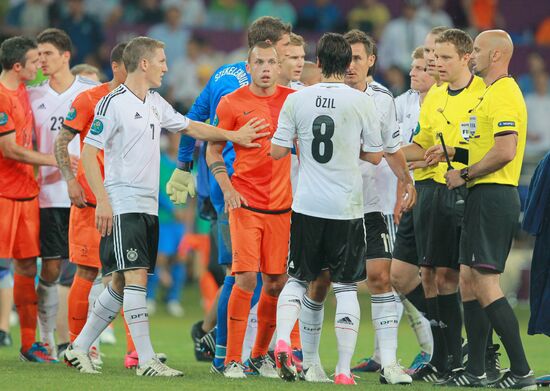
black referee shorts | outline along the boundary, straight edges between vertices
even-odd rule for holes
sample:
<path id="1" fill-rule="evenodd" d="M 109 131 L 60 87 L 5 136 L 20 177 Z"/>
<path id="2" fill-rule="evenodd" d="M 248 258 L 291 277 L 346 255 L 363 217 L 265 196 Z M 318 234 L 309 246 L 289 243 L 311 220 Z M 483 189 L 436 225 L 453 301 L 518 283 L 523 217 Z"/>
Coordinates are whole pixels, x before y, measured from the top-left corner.
<path id="1" fill-rule="evenodd" d="M 513 239 L 518 229 L 520 212 L 520 201 L 517 188 L 512 186 L 495 184 L 479 184 L 470 188 L 467 198 L 464 220 L 464 227 L 462 232 L 460 254 L 460 263 L 472 267 L 496 273 L 502 273 L 505 268 L 505 264 L 511 248 Z"/>
<path id="2" fill-rule="evenodd" d="M 433 195 L 431 219 L 429 224 L 427 246 L 424 258 L 419 261 L 421 266 L 434 267 L 443 267 L 455 269 L 459 269 L 459 257 L 460 239 L 463 216 L 463 207 L 458 206 L 457 202 L 460 197 L 463 201 L 466 197 L 467 191 L 464 186 L 454 190 L 449 190 L 445 185 L 437 183 Z"/>
<path id="3" fill-rule="evenodd" d="M 103 267 L 102 271 L 104 276 L 117 271 L 121 271 L 133 269 L 147 269 L 150 275 L 154 272 L 157 257 L 159 234 L 159 226 L 158 217 L 153 215 L 142 213 L 127 213 L 113 216 L 113 227 L 111 235 L 106 236 L 101 238 L 100 245 L 100 259 Z"/>
<path id="4" fill-rule="evenodd" d="M 364 280 L 366 276 L 365 249 L 366 245 L 364 219 L 362 218 L 350 220 L 337 220 L 315 217 L 293 212 L 291 218 L 291 225 L 290 246 L 288 264 L 288 275 L 302 281 L 314 281 L 322 270 L 328 269 L 331 274 L 331 280 L 335 282 L 350 283 Z"/>

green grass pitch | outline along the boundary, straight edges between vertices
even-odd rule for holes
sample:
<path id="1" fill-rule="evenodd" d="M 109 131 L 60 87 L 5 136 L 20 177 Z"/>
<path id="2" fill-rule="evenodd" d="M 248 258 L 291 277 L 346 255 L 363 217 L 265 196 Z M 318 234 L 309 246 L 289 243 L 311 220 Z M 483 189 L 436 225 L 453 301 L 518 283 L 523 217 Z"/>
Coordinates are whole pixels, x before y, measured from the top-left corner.
<path id="1" fill-rule="evenodd" d="M 242 380 L 229 380 L 209 373 L 209 364 L 196 362 L 193 355 L 190 328 L 193 322 L 202 318 L 197 285 L 189 285 L 184 292 L 184 306 L 187 313 L 183 319 L 170 318 L 161 308 L 151 319 L 151 333 L 155 351 L 167 353 L 171 366 L 184 371 L 185 377 L 172 379 L 150 378 L 138 378 L 134 371 L 123 369 L 123 356 L 125 348 L 124 332 L 120 317 L 115 321 L 117 344 L 113 346 L 102 346 L 102 352 L 105 353 L 103 373 L 99 375 L 83 375 L 61 363 L 54 365 L 23 363 L 18 360 L 18 328 L 11 329 L 16 347 L 0 348 L 0 390 L 124 390 L 142 390 L 147 389 L 172 390 L 238 390 L 243 391 L 250 390 L 259 391 L 289 389 L 306 390 L 329 389 L 336 386 L 329 384 L 314 384 L 301 382 L 285 383 L 279 380 L 250 377 Z M 550 372 L 550 338 L 543 336 L 528 336 L 526 331 L 529 313 L 527 307 L 521 306 L 516 310 L 520 323 L 521 332 L 529 361 L 536 374 L 540 375 Z M 334 296 L 330 295 L 327 301 L 321 351 L 321 358 L 328 374 L 332 374 L 337 360 L 336 342 L 333 328 L 335 304 Z M 360 294 L 362 313 L 361 326 L 354 361 L 371 354 L 373 346 L 373 330 L 370 320 L 370 304 L 368 295 Z M 400 327 L 398 356 L 406 367 L 418 351 L 416 339 L 404 318 Z M 367 374 L 356 380 L 361 389 L 378 390 L 386 389 L 391 386 L 379 385 L 378 374 Z M 415 383 L 407 389 L 412 391 L 423 390 L 431 386 L 426 383 Z M 509 364 L 501 347 L 503 368 Z"/>

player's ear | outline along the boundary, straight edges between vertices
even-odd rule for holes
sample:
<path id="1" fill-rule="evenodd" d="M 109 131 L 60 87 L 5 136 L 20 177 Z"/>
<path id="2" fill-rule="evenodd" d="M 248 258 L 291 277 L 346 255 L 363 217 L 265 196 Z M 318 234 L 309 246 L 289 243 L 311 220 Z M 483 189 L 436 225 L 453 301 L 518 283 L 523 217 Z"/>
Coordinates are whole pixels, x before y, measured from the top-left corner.
<path id="1" fill-rule="evenodd" d="M 251 69 L 250 64 L 247 60 L 246 65 L 246 70 L 249 74 L 251 73 Z"/>

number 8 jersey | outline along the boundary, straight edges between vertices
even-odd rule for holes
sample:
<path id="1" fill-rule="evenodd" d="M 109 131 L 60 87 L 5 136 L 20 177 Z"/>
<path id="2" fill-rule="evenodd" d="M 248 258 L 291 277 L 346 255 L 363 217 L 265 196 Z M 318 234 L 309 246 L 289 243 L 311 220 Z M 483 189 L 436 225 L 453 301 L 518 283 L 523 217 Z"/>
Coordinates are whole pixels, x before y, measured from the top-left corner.
<path id="1" fill-rule="evenodd" d="M 359 152 L 379 152 L 383 150 L 380 127 L 373 99 L 365 94 L 342 83 L 319 83 L 296 92 L 288 96 L 279 116 L 278 128 L 272 139 L 272 143 L 281 146 L 291 148 L 296 138 L 298 142 L 299 152 L 299 169 L 297 189 L 294 198 L 292 209 L 296 212 L 310 216 L 340 220 L 349 220 L 363 217 L 363 192 L 361 171 L 359 167 Z"/>
<path id="2" fill-rule="evenodd" d="M 71 107 L 73 100 L 82 92 L 100 84 L 91 80 L 77 76 L 71 86 L 62 93 L 58 93 L 51 88 L 48 79 L 36 87 L 28 87 L 28 94 L 35 120 L 35 128 L 38 151 L 47 154 L 54 154 L 55 140 Z M 69 208 L 71 204 L 68 194 L 67 185 L 58 168 L 50 166 L 40 166 L 38 180 L 40 186 L 39 203 L 41 208 L 64 207 Z M 68 145 L 69 155 L 80 156 L 79 138 L 77 135 Z"/>

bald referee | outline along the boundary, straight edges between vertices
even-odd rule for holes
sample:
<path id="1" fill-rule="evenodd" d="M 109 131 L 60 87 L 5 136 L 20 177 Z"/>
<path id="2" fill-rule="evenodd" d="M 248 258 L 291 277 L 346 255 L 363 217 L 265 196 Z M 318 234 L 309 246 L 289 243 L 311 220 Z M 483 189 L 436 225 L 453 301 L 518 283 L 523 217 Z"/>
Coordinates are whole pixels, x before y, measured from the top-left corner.
<path id="1" fill-rule="evenodd" d="M 484 364 L 485 348 L 489 330 L 491 325 L 500 337 L 510 359 L 511 367 L 493 387 L 529 390 L 536 390 L 535 379 L 527 361 L 520 336 L 517 318 L 501 290 L 499 278 L 504 269 L 518 222 L 520 211 L 520 202 L 517 189 L 526 141 L 527 112 L 522 93 L 513 78 L 508 75 L 508 67 L 513 51 L 513 44 L 508 34 L 500 30 L 490 30 L 479 34 L 475 40 L 472 61 L 474 72 L 483 78 L 486 88 L 477 105 L 470 110 L 470 136 L 468 166 L 460 170 L 449 171 L 445 177 L 450 190 L 467 184 L 469 192 L 466 202 L 460 254 L 462 288 L 465 316 L 469 321 L 465 323 L 470 348 L 467 369 L 455 373 L 453 379 L 446 385 L 467 386 L 482 386 L 486 384 Z M 454 160 L 459 160 L 461 153 L 457 147 Z"/>

